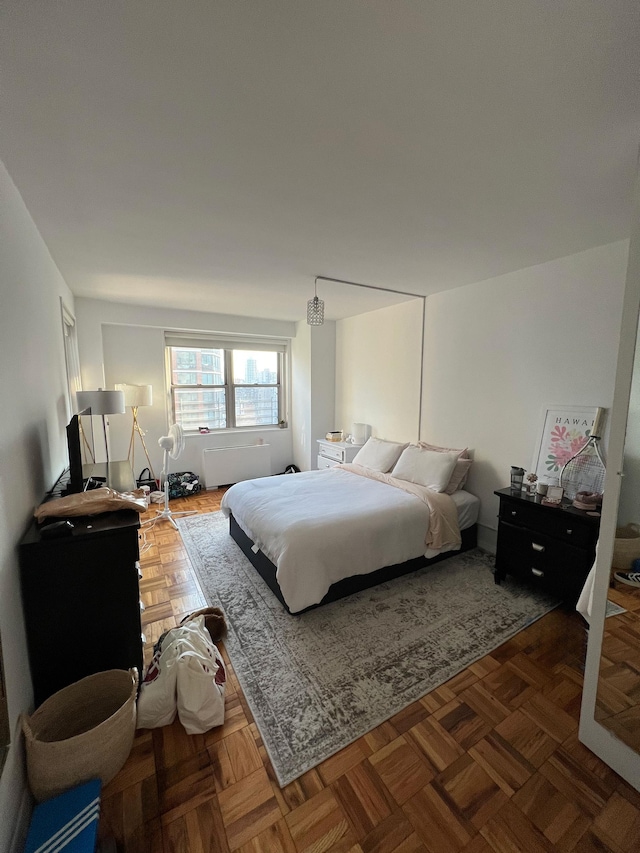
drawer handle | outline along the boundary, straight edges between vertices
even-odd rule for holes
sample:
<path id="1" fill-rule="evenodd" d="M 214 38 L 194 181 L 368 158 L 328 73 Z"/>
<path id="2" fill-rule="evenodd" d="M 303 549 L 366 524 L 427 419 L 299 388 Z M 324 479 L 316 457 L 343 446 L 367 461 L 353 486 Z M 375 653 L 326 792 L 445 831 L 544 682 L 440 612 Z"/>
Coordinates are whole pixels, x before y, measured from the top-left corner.
<path id="1" fill-rule="evenodd" d="M 544 572 L 538 569 L 531 567 L 531 572 L 534 576 L 539 577 L 544 577 Z"/>
<path id="2" fill-rule="evenodd" d="M 532 542 L 531 545 L 533 550 L 534 550 L 538 552 L 544 552 L 545 550 L 545 546 Z"/>
<path id="3" fill-rule="evenodd" d="M 511 515 L 515 517 L 517 515 L 517 511 L 513 510 L 511 511 Z"/>

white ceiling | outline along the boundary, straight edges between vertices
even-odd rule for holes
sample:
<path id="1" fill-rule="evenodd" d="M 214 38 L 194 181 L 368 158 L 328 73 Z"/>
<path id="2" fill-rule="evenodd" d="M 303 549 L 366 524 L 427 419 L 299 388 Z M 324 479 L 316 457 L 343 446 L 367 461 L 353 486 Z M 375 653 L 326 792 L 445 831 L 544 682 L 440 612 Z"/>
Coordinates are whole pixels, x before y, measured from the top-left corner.
<path id="1" fill-rule="evenodd" d="M 65 279 L 75 294 L 113 300 L 291 320 L 303 317 L 316 275 L 426 295 L 628 237 L 640 123 L 640 3 L 636 0 L 229 0 L 3 0 L 1 16 L 0 154 Z M 390 301 L 383 292 L 335 286 L 320 291 L 330 319 L 372 309 Z"/>

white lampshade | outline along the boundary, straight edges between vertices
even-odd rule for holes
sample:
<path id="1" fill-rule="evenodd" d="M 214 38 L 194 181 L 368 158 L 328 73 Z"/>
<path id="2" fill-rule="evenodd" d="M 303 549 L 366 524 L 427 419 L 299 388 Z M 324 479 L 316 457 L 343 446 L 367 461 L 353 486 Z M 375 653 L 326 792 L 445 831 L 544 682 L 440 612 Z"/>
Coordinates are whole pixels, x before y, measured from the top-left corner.
<path id="1" fill-rule="evenodd" d="M 371 435 L 371 427 L 369 424 L 361 423 L 353 423 L 353 435 L 356 445 L 365 444 L 368 439 Z"/>
<path id="2" fill-rule="evenodd" d="M 79 412 L 90 407 L 92 415 L 104 415 L 120 413 L 125 413 L 125 401 L 123 391 L 119 390 L 110 391 L 108 390 L 99 389 L 92 391 L 82 391 L 76 392 L 76 398 Z"/>
<path id="3" fill-rule="evenodd" d="M 120 390 L 124 393 L 125 407 L 143 407 L 152 405 L 152 385 L 149 384 L 143 385 L 120 383 L 115 385 L 116 389 Z"/>

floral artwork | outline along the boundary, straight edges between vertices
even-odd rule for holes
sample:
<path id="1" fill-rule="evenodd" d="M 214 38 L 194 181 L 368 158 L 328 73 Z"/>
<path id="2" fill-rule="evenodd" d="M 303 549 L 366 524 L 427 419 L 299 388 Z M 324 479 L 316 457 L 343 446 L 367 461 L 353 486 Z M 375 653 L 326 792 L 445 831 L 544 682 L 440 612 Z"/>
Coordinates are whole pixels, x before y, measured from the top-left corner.
<path id="1" fill-rule="evenodd" d="M 585 431 L 575 427 L 569 428 L 557 425 L 551 431 L 548 454 L 544 462 L 547 471 L 551 473 L 558 472 L 584 445 L 589 434 L 589 430 Z"/>
<path id="2" fill-rule="evenodd" d="M 541 438 L 533 460 L 532 469 L 540 478 L 559 477 L 563 467 L 572 457 L 582 449 L 590 434 L 597 411 L 596 407 L 559 407 L 546 409 Z"/>

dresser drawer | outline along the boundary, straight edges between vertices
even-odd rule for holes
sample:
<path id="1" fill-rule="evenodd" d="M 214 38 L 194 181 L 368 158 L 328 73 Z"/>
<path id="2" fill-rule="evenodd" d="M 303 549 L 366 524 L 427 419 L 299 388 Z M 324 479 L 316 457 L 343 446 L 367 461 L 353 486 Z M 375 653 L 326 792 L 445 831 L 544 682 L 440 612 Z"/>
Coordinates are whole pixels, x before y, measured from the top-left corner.
<path id="1" fill-rule="evenodd" d="M 534 504 L 529 505 L 522 501 L 514 501 L 501 500 L 499 518 L 503 521 L 543 531 L 547 534 L 569 544 L 588 549 L 594 545 L 594 529 L 592 525 L 578 517 L 560 509 L 538 506 Z"/>
<path id="2" fill-rule="evenodd" d="M 589 562 L 589 555 L 586 549 L 576 547 L 546 535 L 502 521 L 499 528 L 500 546 L 497 557 L 496 567 L 508 573 L 540 577 L 551 580 L 556 576 L 560 577 L 569 573 L 586 577 L 585 567 Z"/>
<path id="3" fill-rule="evenodd" d="M 341 462 L 344 460 L 344 448 L 340 446 L 333 447 L 332 444 L 329 442 L 320 444 L 320 454 L 326 458 Z"/>
<path id="4" fill-rule="evenodd" d="M 540 568 L 530 563 L 519 563 L 506 557 L 503 561 L 504 578 L 508 575 L 512 577 L 518 582 L 525 582 L 529 585 L 540 589 L 546 592 L 574 605 L 577 600 L 584 585 L 586 578 L 584 571 L 577 572 L 571 571 L 557 571 L 549 572 L 544 568 Z"/>
<path id="5" fill-rule="evenodd" d="M 317 468 L 320 470 L 333 467 L 339 464 L 336 460 L 328 459 L 321 455 L 317 455 Z"/>

